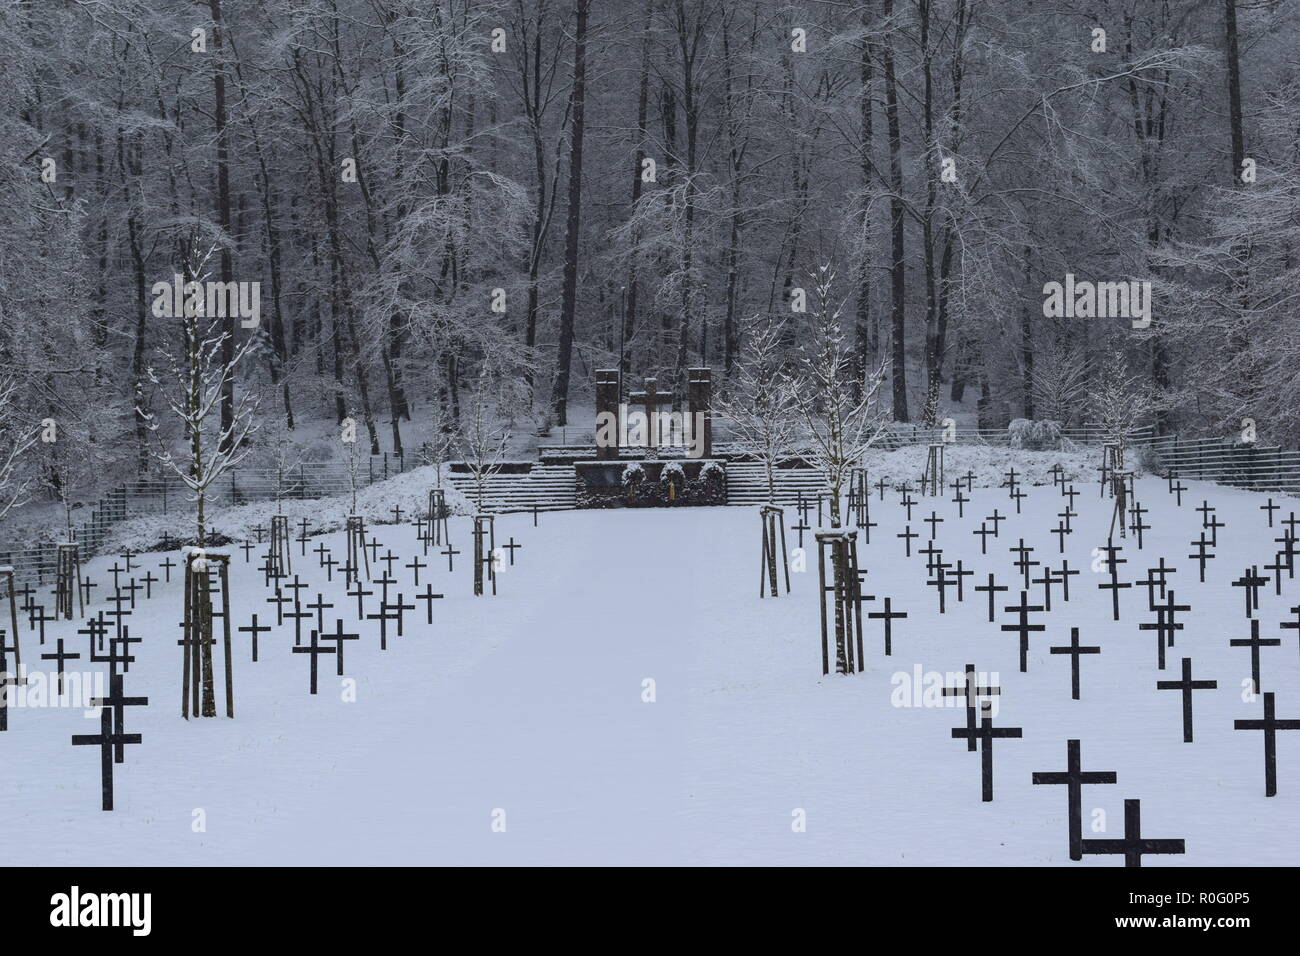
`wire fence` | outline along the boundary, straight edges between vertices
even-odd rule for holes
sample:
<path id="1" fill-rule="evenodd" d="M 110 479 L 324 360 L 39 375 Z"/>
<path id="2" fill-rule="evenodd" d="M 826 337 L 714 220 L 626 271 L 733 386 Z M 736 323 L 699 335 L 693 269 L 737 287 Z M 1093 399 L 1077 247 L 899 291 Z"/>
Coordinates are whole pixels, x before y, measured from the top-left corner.
<path id="1" fill-rule="evenodd" d="M 1185 438 L 1175 435 L 1157 435 L 1151 425 L 1132 431 L 1126 443 L 1134 448 L 1147 448 L 1154 457 L 1153 465 L 1161 474 L 1173 477 L 1207 480 L 1239 488 L 1300 495 L 1300 451 L 1212 438 Z M 210 505 L 239 505 L 279 498 L 309 500 L 348 493 L 352 487 L 351 466 L 346 462 L 301 463 L 284 471 L 246 468 L 234 469 L 209 491 Z M 190 508 L 190 494 L 177 476 L 143 479 L 116 486 L 97 499 L 86 517 L 73 525 L 73 536 L 83 561 L 98 555 L 112 528 L 125 519 L 143 514 L 166 514 Z M 928 443 L 950 443 L 1008 447 L 1014 440 L 1007 429 L 949 428 L 894 423 L 879 446 L 889 449 Z M 40 586 L 55 580 L 58 541 L 0 549 L 0 566 L 13 567 L 17 580 Z M 420 457 L 386 453 L 368 457 L 356 476 L 358 487 L 368 486 L 406 472 L 423 463 Z M 1063 429 L 1062 437 L 1080 445 L 1099 445 L 1107 435 L 1100 426 L 1088 425 Z M 719 441 L 716 450 L 725 455 L 729 443 Z M 548 447 L 581 450 L 582 445 Z"/>
<path id="2" fill-rule="evenodd" d="M 208 506 L 242 505 L 265 500 L 310 500 L 351 492 L 353 476 L 349 462 L 301 463 L 282 472 L 272 469 L 236 468 L 209 489 Z M 93 504 L 87 517 L 74 524 L 71 540 L 79 545 L 79 554 L 83 562 L 101 553 L 105 541 L 113 527 L 128 518 L 149 514 L 188 513 L 193 498 L 178 476 L 144 478 L 115 486 Z M 0 547 L 0 567 L 13 567 L 17 581 L 40 587 L 56 579 L 59 541 L 48 541 L 19 546 L 14 541 Z M 423 463 L 414 456 L 385 453 L 358 463 L 356 486 L 365 487 L 403 473 Z"/>

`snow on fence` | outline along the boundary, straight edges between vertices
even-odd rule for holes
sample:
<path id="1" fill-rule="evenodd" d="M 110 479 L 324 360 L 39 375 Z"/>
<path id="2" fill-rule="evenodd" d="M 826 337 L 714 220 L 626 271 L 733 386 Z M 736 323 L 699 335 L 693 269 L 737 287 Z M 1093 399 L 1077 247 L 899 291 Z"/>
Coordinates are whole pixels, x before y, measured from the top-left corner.
<path id="1" fill-rule="evenodd" d="M 1178 436 L 1160 436 L 1147 444 L 1159 457 L 1161 471 L 1174 477 L 1208 480 L 1245 489 L 1300 494 L 1300 452 L 1287 450 L 1277 446 L 1262 446 L 1215 438 L 1185 439 Z"/>
<path id="2" fill-rule="evenodd" d="M 273 470 L 246 468 L 232 470 L 228 476 L 209 489 L 209 506 L 241 505 L 276 498 L 278 488 L 280 499 L 315 499 L 345 494 L 351 491 L 351 476 L 346 462 L 302 463 L 280 475 Z M 95 557 L 112 527 L 129 517 L 192 507 L 188 491 L 177 476 L 139 479 L 114 488 L 97 501 L 86 520 L 73 526 L 82 561 Z M 54 580 L 57 563 L 57 541 L 23 548 L 0 545 L 0 566 L 13 566 L 17 580 L 41 586 Z M 405 472 L 418 465 L 401 455 L 386 453 L 370 457 L 365 469 L 358 473 L 358 487 L 364 487 Z"/>

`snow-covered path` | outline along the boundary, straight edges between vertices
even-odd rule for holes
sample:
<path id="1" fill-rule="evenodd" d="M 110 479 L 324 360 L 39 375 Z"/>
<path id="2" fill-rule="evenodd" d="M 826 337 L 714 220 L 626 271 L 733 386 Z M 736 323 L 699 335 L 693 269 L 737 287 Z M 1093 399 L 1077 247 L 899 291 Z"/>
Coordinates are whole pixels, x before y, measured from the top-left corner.
<path id="1" fill-rule="evenodd" d="M 337 607 L 324 612 L 363 637 L 347 645 L 345 673 L 355 680 L 355 702 L 345 702 L 332 657 L 323 657 L 320 694 L 309 696 L 307 656 L 291 654 L 292 622 L 263 638 L 259 664 L 248 662 L 248 635 L 236 634 L 236 720 L 183 721 L 179 717 L 178 586 L 163 587 L 128 620 L 139 644 L 125 690 L 150 696 L 150 707 L 129 710 L 127 730 L 145 735 L 115 770 L 117 810 L 100 812 L 97 750 L 69 745 L 69 736 L 96 728 L 79 709 L 15 709 L 1 742 L 0 811 L 22 837 L 11 844 L 10 863 L 918 863 L 1065 864 L 1065 788 L 1030 786 L 1031 771 L 1064 769 L 1066 737 L 1082 738 L 1084 770 L 1116 770 L 1120 785 L 1084 788 L 1085 836 L 1120 836 L 1124 797 L 1142 798 L 1144 834 L 1187 839 L 1186 857 L 1150 857 L 1145 864 L 1296 863 L 1300 824 L 1300 733 L 1278 734 L 1279 796 L 1262 797 L 1262 734 L 1232 731 L 1232 719 L 1259 716 L 1260 704 L 1241 699 L 1249 654 L 1227 640 L 1249 634 L 1234 578 L 1272 547 L 1257 495 L 1200 484 L 1178 510 L 1159 481 L 1138 483 L 1152 530 L 1141 553 L 1128 543 L 1123 580 L 1134 581 L 1164 553 L 1181 602 L 1194 605 L 1161 673 L 1141 587 L 1123 592 L 1120 623 L 1089 565 L 1110 505 L 1086 487 L 1065 556 L 1081 573 L 1031 641 L 1029 673 L 1019 674 L 1017 638 L 998 629 L 1019 591 L 1007 547 L 1023 534 L 1042 560 L 1061 561 L 1046 521 L 1063 506 L 1055 488 L 1032 488 L 1021 517 L 996 489 L 977 489 L 960 522 L 953 502 L 924 502 L 911 529 L 934 507 L 945 519 L 936 540 L 977 573 L 967 588 L 991 572 L 1014 591 L 999 596 L 998 622 L 988 624 L 986 595 L 969 593 L 939 616 L 921 556 L 903 557 L 903 514 L 893 493 L 872 505 L 872 544 L 863 548 L 869 590 L 910 615 L 895 624 L 894 656 L 883 657 L 880 621 L 867 621 L 865 674 L 821 677 L 814 568 L 794 575 L 792 597 L 757 599 L 758 521 L 750 508 L 563 513 L 498 518 L 498 545 L 512 536 L 525 547 L 501 574 L 499 597 L 472 598 L 466 553 L 448 575 L 445 557 L 431 553 L 435 624 L 429 629 L 405 568 L 393 568 L 407 604 L 406 633 L 380 652 L 375 621 L 356 621 L 356 603 L 295 547 L 295 567 Z M 898 674 L 959 671 L 968 660 L 1002 684 L 996 725 L 1024 727 L 1024 738 L 995 744 L 995 800 L 979 800 L 979 760 L 949 734 L 965 720 L 959 708 L 894 706 Z M 1281 598 L 1264 589 L 1261 636 L 1283 638 L 1282 647 L 1264 649 L 1264 686 L 1277 692 L 1279 717 L 1300 717 L 1296 633 L 1276 628 L 1297 600 L 1296 582 L 1287 581 Z M 1196 675 L 1220 681 L 1196 699 L 1196 743 L 1182 743 L 1178 694 L 1154 689 L 1155 679 L 1174 679 L 1181 654 L 1194 656 Z M 1228 523 L 1204 588 L 1185 553 L 1204 496 Z M 274 618 L 258 573 L 234 551 L 235 625 Z M 1068 640 L 1071 625 L 1104 653 L 1083 661 L 1082 701 L 1070 701 L 1068 660 L 1047 651 Z M 1011 515 L 984 557 L 971 531 L 994 506 Z M 405 564 L 418 549 L 410 526 L 384 526 L 376 534 Z M 84 655 L 86 640 L 66 624 L 51 627 L 45 649 L 23 635 L 29 667 L 59 634 Z M 457 518 L 452 532 L 462 552 L 471 547 L 467 519 Z M 102 584 L 110 559 L 99 559 L 91 572 Z M 1081 865 L 1116 866 L 1115 858 L 1089 857 Z M 492 829 L 497 809 L 505 811 L 505 833 Z M 654 703 L 643 701 L 645 680 L 654 681 Z M 340 555 L 341 535 L 320 538 Z"/>

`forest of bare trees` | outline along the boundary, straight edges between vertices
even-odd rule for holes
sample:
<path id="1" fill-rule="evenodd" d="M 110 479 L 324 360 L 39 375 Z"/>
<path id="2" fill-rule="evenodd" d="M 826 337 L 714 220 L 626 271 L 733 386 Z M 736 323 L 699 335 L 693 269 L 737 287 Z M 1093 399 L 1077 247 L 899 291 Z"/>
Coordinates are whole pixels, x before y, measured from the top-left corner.
<path id="1" fill-rule="evenodd" d="M 570 404 L 589 403 L 593 369 L 617 367 L 679 389 L 688 366 L 711 365 L 724 392 L 751 332 L 779 324 L 791 356 L 810 333 L 812 272 L 830 266 L 857 372 L 884 368 L 881 402 L 897 421 L 933 423 L 950 415 L 991 428 L 1017 418 L 1090 419 L 1088 396 L 1116 359 L 1149 399 L 1151 422 L 1164 430 L 1220 434 L 1249 416 L 1274 443 L 1300 439 L 1296 382 L 1300 257 L 1300 13 L 1292 0 L 886 0 L 792 4 L 761 0 L 204 0 L 0 0 L 0 380 L 25 420 L 55 419 L 101 473 L 127 478 L 157 470 L 158 356 L 183 352 L 186 325 L 159 311 L 156 290 L 201 257 L 204 283 L 259 283 L 259 321 L 224 318 L 223 362 L 251 352 L 225 380 L 216 436 L 238 436 L 241 393 L 258 393 L 258 416 L 282 433 L 306 422 L 357 420 L 362 450 L 408 452 L 413 423 L 469 417 L 477 390 L 498 387 L 542 426 L 565 424 Z M 1044 315 L 1044 286 L 1069 276 L 1095 284 L 1150 283 L 1150 318 Z"/>

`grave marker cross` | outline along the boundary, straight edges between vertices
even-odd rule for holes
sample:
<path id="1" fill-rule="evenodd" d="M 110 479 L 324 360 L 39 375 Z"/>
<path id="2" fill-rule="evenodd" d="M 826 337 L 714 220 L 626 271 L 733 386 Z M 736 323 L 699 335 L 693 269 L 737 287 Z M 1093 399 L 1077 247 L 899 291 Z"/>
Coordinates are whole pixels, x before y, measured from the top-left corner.
<path id="1" fill-rule="evenodd" d="M 1071 860 L 1081 860 L 1083 853 L 1081 792 L 1084 785 L 1117 784 L 1117 774 L 1113 771 L 1081 771 L 1080 740 L 1071 738 L 1067 742 L 1067 770 L 1063 772 L 1032 772 L 1033 785 L 1065 785 L 1067 789 L 1067 800 L 1069 823 L 1069 855 Z"/>
<path id="2" fill-rule="evenodd" d="M 1234 721 L 1234 730 L 1262 730 L 1264 734 L 1265 762 L 1265 797 L 1274 797 L 1277 791 L 1276 770 L 1276 731 L 1281 730 L 1300 730 L 1300 720 L 1280 720 L 1276 718 L 1274 692 L 1264 692 L 1264 719 L 1239 719 Z"/>
<path id="3" fill-rule="evenodd" d="M 1217 689 L 1217 681 L 1207 680 L 1193 681 L 1191 674 L 1191 658 L 1183 657 L 1181 662 L 1182 674 L 1181 679 L 1176 681 L 1169 680 L 1157 681 L 1156 689 L 1170 689 L 1182 691 L 1183 738 L 1186 743 L 1193 743 L 1193 724 L 1192 691 L 1199 689 Z"/>

